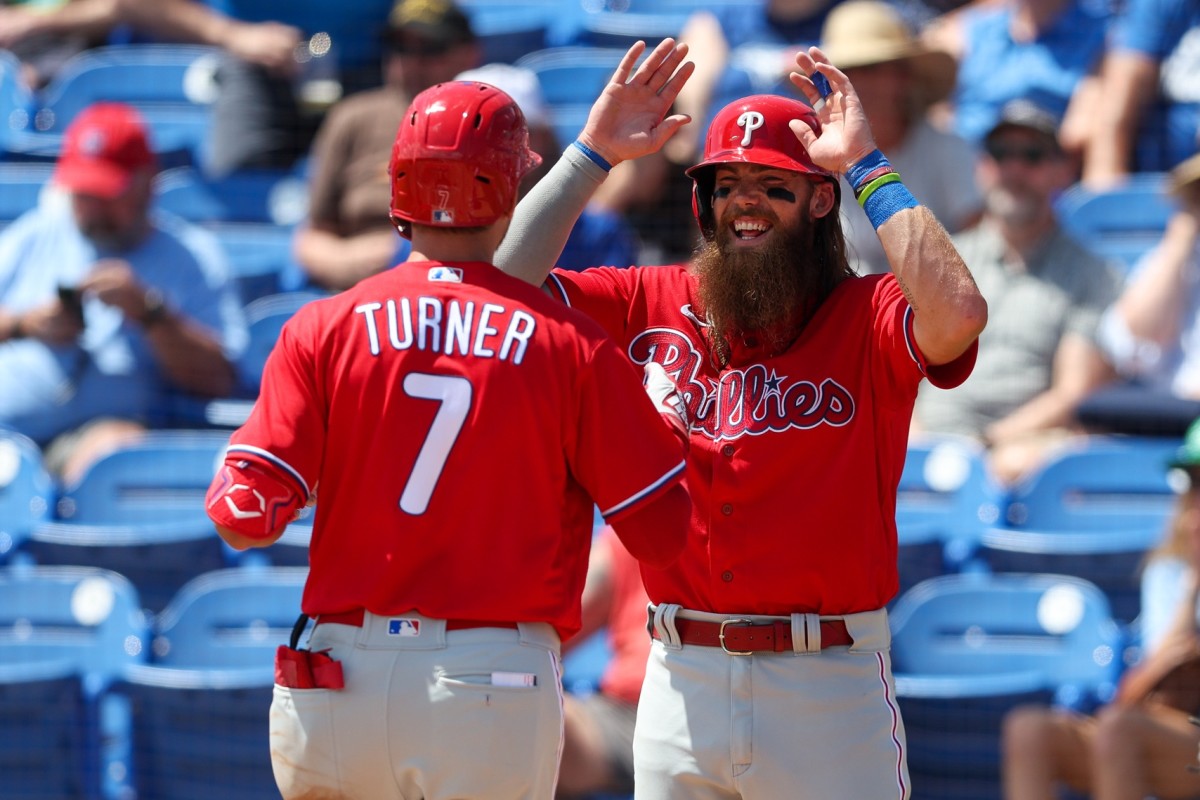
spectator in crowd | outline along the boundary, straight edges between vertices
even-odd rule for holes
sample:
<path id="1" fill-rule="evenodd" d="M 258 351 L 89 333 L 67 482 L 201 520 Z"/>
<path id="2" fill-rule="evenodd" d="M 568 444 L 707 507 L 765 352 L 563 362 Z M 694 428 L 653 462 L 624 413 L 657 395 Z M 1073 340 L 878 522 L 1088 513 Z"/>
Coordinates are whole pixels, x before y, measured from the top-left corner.
<path id="1" fill-rule="evenodd" d="M 1053 211 L 1053 198 L 1071 182 L 1071 167 L 1057 141 L 1059 118 L 1034 98 L 1020 98 L 1004 105 L 999 121 L 986 136 L 977 172 L 986 203 L 981 223 L 953 238 L 989 305 L 989 325 L 980 338 L 978 364 L 963 385 L 949 391 L 922 389 L 915 407 L 913 432 L 953 433 L 976 437 L 990 446 L 990 463 L 998 479 L 1011 482 L 1041 462 L 1053 445 L 1076 432 L 1073 412 L 1082 398 L 1113 377 L 1095 339 L 1101 313 L 1117 296 L 1120 281 L 1116 272 L 1062 230 Z"/>
<path id="2" fill-rule="evenodd" d="M 1008 800 L 1053 800 L 1060 785 L 1101 800 L 1124 798 L 1191 798 L 1200 794 L 1200 775 L 1186 767 L 1196 761 L 1200 730 L 1189 722 L 1189 716 L 1200 713 L 1200 631 L 1197 614 L 1200 595 L 1200 420 L 1192 425 L 1172 466 L 1188 473 L 1188 487 L 1179 497 L 1163 543 L 1149 555 L 1142 576 L 1142 609 L 1139 628 L 1144 659 L 1123 674 L 1114 700 L 1089 717 L 1070 711 L 1025 705 L 1007 713 L 1003 728 L 1003 769 L 1004 797 Z"/>
<path id="3" fill-rule="evenodd" d="M 1039 93 L 1051 110 L 1064 118 L 1059 141 L 1068 154 L 1077 158 L 1090 120 L 1081 117 L 1088 108 L 1094 86 L 1090 81 L 1102 56 L 1110 14 L 1087 0 L 1005 0 L 1001 2 L 972 5 L 927 27 L 924 37 L 934 45 L 945 49 L 959 60 L 956 89 L 952 97 L 954 131 L 969 141 L 977 144 L 995 124 L 1006 101 L 1033 93 Z"/>
<path id="4" fill-rule="evenodd" d="M 1117 18 L 1101 71 L 1100 85 L 1084 162 L 1083 180 L 1090 188 L 1103 189 L 1113 185 L 1132 172 L 1167 171 L 1194 154 L 1200 146 L 1200 4 L 1192 0 L 1126 0 L 1123 12 Z"/>
<path id="5" fill-rule="evenodd" d="M 1196 155 L 1171 170 L 1167 188 L 1178 204 L 1159 244 L 1143 257 L 1130 275 L 1118 301 L 1105 314 L 1100 325 L 1100 345 L 1124 381 L 1097 391 L 1080 406 L 1079 415 L 1082 423 L 1113 432 L 1181 436 L 1191 420 L 1200 415 L 1200 155 Z"/>
<path id="6" fill-rule="evenodd" d="M 0 234 L 0 422 L 45 445 L 48 465 L 68 480 L 79 474 L 95 454 L 156 422 L 165 392 L 182 391 L 205 397 L 227 396 L 235 385 L 234 360 L 247 341 L 245 323 L 223 254 L 210 234 L 171 216 L 151 211 L 156 164 L 141 117 L 127 105 L 103 103 L 88 107 L 68 128 L 53 180 L 69 193 L 69 203 L 48 203 L 18 218 Z"/>
<path id="7" fill-rule="evenodd" d="M 795 93 L 786 78 L 794 66 L 793 57 L 796 49 L 818 43 L 827 17 L 840 0 L 756 0 L 744 5 L 723 5 L 693 12 L 679 35 L 679 41 L 688 45 L 696 66 L 695 73 L 682 90 L 676 104 L 676 112 L 690 115 L 697 124 L 687 126 L 666 146 L 665 155 L 675 164 L 690 164 L 694 159 L 701 136 L 713 111 L 743 95 L 776 91 L 793 97 Z"/>
<path id="8" fill-rule="evenodd" d="M 880 0 L 849 0 L 833 8 L 822 31 L 821 48 L 833 64 L 846 73 L 857 90 L 877 144 L 921 203 L 930 209 L 948 231 L 955 232 L 978 220 L 982 202 L 972 170 L 977 157 L 973 147 L 956 135 L 936 129 L 926 116 L 930 105 L 944 99 L 954 87 L 956 64 L 947 52 L 927 48 L 918 41 L 897 10 Z M 852 190 L 843 177 L 841 199 L 843 225 L 854 266 L 861 273 L 880 273 L 890 269 L 878 237 L 860 212 Z"/>
<path id="9" fill-rule="evenodd" d="M 564 655 L 599 631 L 604 630 L 611 655 L 602 674 L 597 692 L 583 696 L 564 693 L 564 742 L 557 798 L 582 797 L 600 792 L 624 794 L 633 793 L 633 737 L 637 705 L 650 651 L 650 639 L 646 631 L 648 599 L 637 562 L 608 525 L 604 527 L 593 542 L 582 600 L 582 628 L 564 647 Z"/>
<path id="10" fill-rule="evenodd" d="M 409 103 L 421 90 L 448 80 L 477 64 L 481 53 L 466 14 L 450 0 L 401 0 L 389 16 L 388 51 L 383 61 L 384 85 L 377 89 L 360 92 L 337 103 L 325 118 L 313 146 L 310 185 L 309 218 L 296 232 L 293 254 L 309 285 L 339 292 L 403 259 L 404 251 L 388 214 L 389 183 L 387 173 L 388 157 L 396 131 Z"/>

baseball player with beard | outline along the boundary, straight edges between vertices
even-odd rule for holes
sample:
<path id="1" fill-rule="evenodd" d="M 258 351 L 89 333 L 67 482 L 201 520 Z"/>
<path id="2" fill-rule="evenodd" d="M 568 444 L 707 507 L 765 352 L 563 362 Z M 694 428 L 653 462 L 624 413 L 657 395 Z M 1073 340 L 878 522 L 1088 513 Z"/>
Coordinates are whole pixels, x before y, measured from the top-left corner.
<path id="1" fill-rule="evenodd" d="M 885 605 L 897 590 L 895 500 L 918 383 L 955 386 L 970 373 L 987 313 L 985 302 L 943 228 L 911 195 L 875 145 L 853 86 L 816 48 L 798 53 L 792 81 L 815 107 L 781 96 L 750 96 L 719 111 L 707 132 L 703 160 L 687 172 L 694 179 L 694 210 L 704 240 L 689 264 L 574 272 L 548 271 L 572 219 L 613 164 L 651 152 L 671 98 L 660 91 L 661 74 L 630 88 L 623 75 L 644 49 L 635 44 L 593 108 L 582 134 L 522 204 L 496 264 L 530 281 L 546 280 L 546 290 L 599 321 L 635 364 L 659 363 L 676 382 L 691 416 L 687 482 L 694 509 L 684 554 L 666 570 L 643 565 L 653 643 L 638 711 L 634 744 L 636 798 L 872 798 L 909 798 L 904 729 L 895 703 Z M 849 269 L 838 213 L 838 174 L 845 173 L 890 259 L 892 273 L 860 277 Z M 819 70 L 829 82 L 824 95 L 811 78 Z"/>
<path id="2" fill-rule="evenodd" d="M 681 483 L 685 426 L 670 406 L 670 383 L 658 367 L 648 370 L 651 404 L 632 366 L 595 323 L 489 263 L 511 220 L 520 181 L 541 159 L 529 149 L 525 120 L 512 98 L 486 83 L 455 82 L 437 85 L 415 97 L 398 131 L 391 159 L 392 219 L 413 245 L 411 259 L 336 296 L 310 303 L 286 324 L 266 367 L 261 394 L 246 424 L 235 432 L 206 504 L 221 536 L 235 548 L 268 546 L 320 486 L 302 611 L 315 621 L 306 649 L 297 648 L 303 616 L 290 646 L 279 647 L 269 726 L 275 780 L 285 798 L 552 798 L 563 731 L 559 643 L 577 630 L 595 503 L 632 553 L 654 569 L 671 564 L 681 549 L 691 505 Z M 638 68 L 638 80 L 677 69 L 685 51 L 667 48 Z M 678 437 L 659 417 L 680 423 Z"/>

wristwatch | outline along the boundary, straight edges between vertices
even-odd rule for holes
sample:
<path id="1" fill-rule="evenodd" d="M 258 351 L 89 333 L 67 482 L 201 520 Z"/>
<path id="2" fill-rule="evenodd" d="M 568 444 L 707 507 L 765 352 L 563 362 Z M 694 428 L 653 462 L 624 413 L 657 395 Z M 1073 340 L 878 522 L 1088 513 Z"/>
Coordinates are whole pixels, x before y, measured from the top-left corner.
<path id="1" fill-rule="evenodd" d="M 143 311 L 139 321 L 143 328 L 150 328 L 168 318 L 168 311 L 162 291 L 152 287 L 145 292 L 143 298 Z"/>

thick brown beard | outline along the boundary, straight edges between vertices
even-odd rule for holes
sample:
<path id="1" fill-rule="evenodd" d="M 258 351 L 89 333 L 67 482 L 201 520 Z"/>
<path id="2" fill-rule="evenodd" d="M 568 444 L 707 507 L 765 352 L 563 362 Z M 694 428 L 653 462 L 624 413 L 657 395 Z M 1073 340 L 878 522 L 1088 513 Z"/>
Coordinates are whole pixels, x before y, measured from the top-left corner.
<path id="1" fill-rule="evenodd" d="M 823 298 L 821 289 L 827 284 L 830 267 L 817 262 L 811 246 L 813 228 L 811 223 L 785 230 L 776 225 L 770 242 L 754 248 L 735 247 L 729 220 L 718 225 L 715 240 L 701 244 L 693 260 L 693 268 L 699 279 L 699 297 L 707 313 L 712 332 L 721 332 L 726 335 L 752 333 L 769 336 L 777 350 L 785 348 L 798 332 L 783 324 L 797 319 L 799 308 Z"/>

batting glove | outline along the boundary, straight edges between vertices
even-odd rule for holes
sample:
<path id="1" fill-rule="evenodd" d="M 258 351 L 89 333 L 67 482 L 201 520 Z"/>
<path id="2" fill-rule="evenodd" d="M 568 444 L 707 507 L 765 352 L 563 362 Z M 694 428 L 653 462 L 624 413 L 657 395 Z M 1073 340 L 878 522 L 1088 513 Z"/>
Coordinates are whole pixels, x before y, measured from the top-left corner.
<path id="1" fill-rule="evenodd" d="M 647 393 L 660 415 L 687 448 L 688 440 L 689 423 L 686 405 L 680 395 L 674 382 L 667 374 L 661 364 L 651 361 L 644 366 L 644 383 Z"/>

